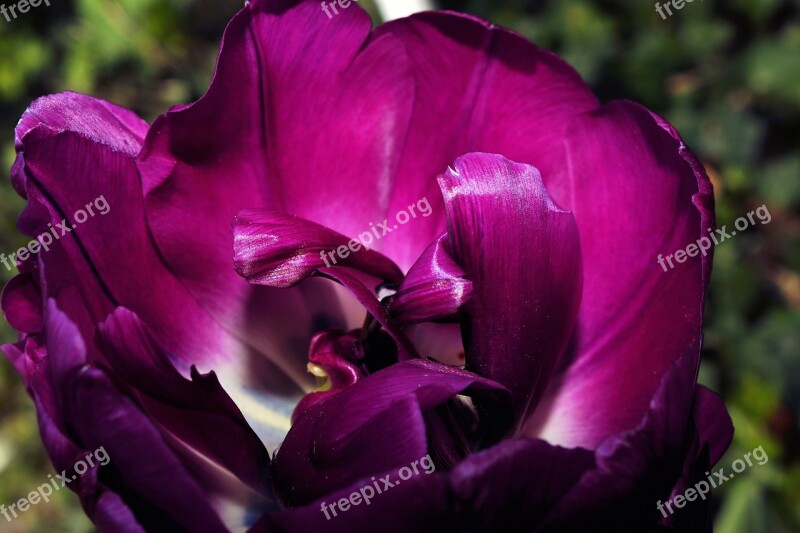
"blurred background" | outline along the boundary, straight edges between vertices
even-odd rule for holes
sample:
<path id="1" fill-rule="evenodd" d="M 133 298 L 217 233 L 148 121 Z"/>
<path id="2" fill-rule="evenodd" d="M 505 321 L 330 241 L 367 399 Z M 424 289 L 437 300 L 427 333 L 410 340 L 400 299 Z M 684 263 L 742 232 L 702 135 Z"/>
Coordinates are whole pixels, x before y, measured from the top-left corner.
<path id="1" fill-rule="evenodd" d="M 754 466 L 714 491 L 717 532 L 800 532 L 800 209 L 800 0 L 709 0 L 692 2 L 663 21 L 651 0 L 446 1 L 438 6 L 473 13 L 518 31 L 543 47 L 557 52 L 579 70 L 603 102 L 623 98 L 639 101 L 671 121 L 705 164 L 714 182 L 720 227 L 765 204 L 773 218 L 769 224 L 758 224 L 717 247 L 708 306 L 705 351 L 700 381 L 724 396 L 737 429 L 732 447 L 720 464 L 728 469 L 733 460 L 762 445 L 770 458 L 764 466 Z M 241 0 L 52 0 L 9 22 L 0 17 L 0 251 L 13 251 L 26 241 L 13 225 L 24 203 L 10 188 L 8 173 L 14 157 L 13 128 L 27 105 L 37 96 L 67 90 L 83 92 L 132 108 L 149 121 L 173 104 L 193 101 L 203 94 L 213 71 L 218 44 L 227 20 L 242 6 Z M 10 364 L 0 356 L 0 504 L 12 503 L 40 484 L 53 470 L 40 444 L 34 409 Z M 94 531 L 71 491 L 57 491 L 54 503 L 36 506 L 9 525 L 0 517 L 0 531 L 49 532 Z M 0 321 L 0 343 L 15 340 L 5 321 Z M 13 275 L 0 266 L 1 282 Z M 373 4 L 360 2 L 377 18 Z"/>

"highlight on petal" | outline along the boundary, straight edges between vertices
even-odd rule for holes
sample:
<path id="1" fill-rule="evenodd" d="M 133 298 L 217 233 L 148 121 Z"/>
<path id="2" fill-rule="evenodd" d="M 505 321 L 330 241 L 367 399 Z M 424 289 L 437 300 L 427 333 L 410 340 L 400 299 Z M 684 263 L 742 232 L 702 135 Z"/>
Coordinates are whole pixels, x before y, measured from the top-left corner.
<path id="1" fill-rule="evenodd" d="M 449 250 L 473 284 L 473 297 L 463 308 L 462 329 L 465 339 L 467 369 L 504 385 L 512 392 L 516 414 L 519 419 L 537 403 L 566 345 L 574 325 L 581 293 L 581 254 L 577 228 L 572 214 L 559 208 L 548 196 L 539 173 L 534 167 L 510 161 L 499 155 L 475 153 L 461 157 L 439 180 L 445 199 L 448 217 Z"/>
<path id="2" fill-rule="evenodd" d="M 395 294 L 390 304 L 390 312 L 400 323 L 409 324 L 434 321 L 453 317 L 471 296 L 473 288 L 471 281 L 465 278 L 465 272 L 452 258 L 446 249 L 449 239 L 446 231 L 434 241 L 411 268 Z"/>
<path id="3" fill-rule="evenodd" d="M 355 268 L 380 279 L 397 282 L 402 279 L 402 272 L 393 262 L 378 252 L 362 248 L 359 242 L 313 222 L 281 213 L 262 209 L 247 209 L 239 212 L 233 222 L 234 236 L 234 261 L 237 272 L 251 283 L 276 287 L 290 287 L 315 273 L 319 268 L 337 265 Z"/>

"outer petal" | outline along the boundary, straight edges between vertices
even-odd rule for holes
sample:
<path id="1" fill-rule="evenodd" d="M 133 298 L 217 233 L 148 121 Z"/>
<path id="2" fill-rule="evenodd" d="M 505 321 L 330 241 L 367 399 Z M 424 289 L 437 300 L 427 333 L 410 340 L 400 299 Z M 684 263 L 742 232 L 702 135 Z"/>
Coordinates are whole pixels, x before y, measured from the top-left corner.
<path id="1" fill-rule="evenodd" d="M 75 409 L 84 415 L 75 423 L 85 445 L 92 449 L 103 446 L 109 454 L 121 481 L 120 491 L 124 497 L 140 499 L 135 511 L 138 520 L 146 529 L 170 527 L 223 532 L 227 530 L 216 513 L 211 507 L 208 495 L 184 468 L 178 458 L 146 416 L 120 394 L 100 370 L 92 369 L 84 371 L 74 384 Z"/>
<path id="2" fill-rule="evenodd" d="M 518 34 L 468 15 L 443 12 L 428 12 L 385 24 L 376 30 L 377 35 L 391 34 L 399 38 L 408 50 L 413 66 L 416 91 L 412 120 L 391 197 L 390 213 L 398 212 L 419 199 L 437 197 L 435 178 L 457 157 L 470 152 L 482 152 L 502 154 L 511 160 L 536 166 L 545 177 L 555 171 L 565 129 L 571 118 L 598 105 L 594 95 L 572 68 L 554 54 L 540 49 Z M 403 240 L 402 248 L 385 252 L 405 270 L 446 226 L 442 205 L 432 200 L 433 216 L 408 226 L 398 238 Z"/>
<path id="3" fill-rule="evenodd" d="M 664 518 L 657 508 L 657 501 L 667 501 L 671 495 L 706 477 L 703 473 L 709 466 L 708 446 L 716 450 L 726 447 L 732 434 L 732 426 L 719 424 L 720 431 L 705 431 L 698 426 L 710 416 L 727 418 L 723 411 L 708 408 L 704 400 L 696 401 L 693 392 L 696 378 L 694 353 L 688 348 L 684 354 L 665 374 L 650 404 L 645 416 L 635 429 L 606 439 L 595 450 L 597 468 L 585 474 L 580 481 L 552 510 L 543 527 L 545 531 L 577 531 L 590 530 L 607 531 L 628 530 L 641 531 L 650 530 Z M 686 509 L 687 513 L 694 513 L 694 520 L 683 521 L 679 515 L 680 531 L 703 531 L 707 508 L 703 502 L 697 501 L 697 509 Z M 706 438 L 713 442 L 698 447 Z"/>
<path id="4" fill-rule="evenodd" d="M 581 282 L 581 260 L 577 229 L 572 215 L 556 206 L 549 197 L 535 168 L 489 154 L 471 154 L 456 160 L 454 167 L 440 178 L 448 213 L 449 247 L 457 263 L 463 267 L 473 284 L 473 298 L 465 305 L 462 326 L 465 338 L 467 369 L 504 385 L 512 391 L 517 416 L 521 417 L 540 397 L 572 331 L 579 303 Z"/>
<path id="5" fill-rule="evenodd" d="M 578 481 L 582 475 L 595 466 L 591 452 L 581 449 L 564 449 L 536 440 L 519 439 L 505 441 L 492 448 L 472 455 L 448 474 L 437 469 L 432 475 L 423 472 L 374 497 L 368 506 L 351 507 L 348 511 L 327 519 L 322 511 L 322 503 L 335 502 L 371 484 L 371 478 L 366 477 L 311 504 L 294 510 L 266 515 L 251 531 L 255 533 L 279 529 L 283 531 L 307 531 L 320 530 L 338 532 L 372 530 L 378 522 L 382 531 L 395 532 L 420 531 L 454 532 L 500 530 L 505 531 L 532 531 L 549 511 Z M 397 469 L 375 474 L 376 479 L 389 475 L 392 482 L 397 480 L 398 474 Z"/>
<path id="6" fill-rule="evenodd" d="M 237 407 L 222 388 L 213 373 L 202 376 L 193 368 L 191 382 L 180 375 L 169 362 L 167 354 L 155 343 L 146 327 L 136 315 L 120 307 L 99 328 L 98 343 L 116 376 L 136 393 L 143 407 L 151 419 L 189 448 L 226 469 L 263 494 L 269 496 L 268 481 L 269 456 L 263 445 L 249 426 Z"/>
<path id="7" fill-rule="evenodd" d="M 138 121 L 136 129 L 131 129 L 132 113 L 111 104 L 80 95 L 66 93 L 38 99 L 24 115 L 17 129 L 18 162 L 24 162 L 24 191 L 30 202 L 19 221 L 20 229 L 32 237 L 47 233 L 66 217 L 69 231 L 65 236 L 62 229 L 53 230 L 58 236 L 50 251 L 42 251 L 38 258 L 55 269 L 56 258 L 83 267 L 88 261 L 92 266 L 79 274 L 88 280 L 97 277 L 102 291 L 96 298 L 122 303 L 143 316 L 151 317 L 156 336 L 179 358 L 190 363 L 219 356 L 219 345 L 212 336 L 197 336 L 195 329 L 212 328 L 210 317 L 199 308 L 188 293 L 163 265 L 150 239 L 143 215 L 141 186 L 134 160 L 145 124 Z M 98 206 L 92 205 L 94 214 L 81 224 L 76 224 L 73 215 L 94 202 L 101 195 L 108 205 L 105 215 Z M 146 286 L 158 287 L 158 291 L 143 291 Z"/>
<path id="8" fill-rule="evenodd" d="M 133 157 L 138 153 L 148 125 L 133 112 L 110 103 L 78 94 L 68 92 L 57 95 L 41 98 L 35 101 L 22 117 L 16 129 L 15 146 L 20 154 L 12 170 L 12 183 L 19 194 L 27 199 L 24 150 L 26 144 L 24 138 L 31 132 L 44 126 L 54 133 L 75 132 L 92 143 L 104 145 L 114 151 Z"/>
<path id="9" fill-rule="evenodd" d="M 1 299 L 3 312 L 12 327 L 21 333 L 31 333 L 41 331 L 43 324 L 41 297 L 33 273 L 26 272 L 18 275 L 7 284 L 3 290 Z"/>
<path id="10" fill-rule="evenodd" d="M 110 458 L 109 464 L 84 476 L 75 476 L 69 487 L 78 493 L 85 508 L 91 517 L 98 513 L 98 523 L 108 524 L 112 522 L 126 531 L 139 531 L 139 524 L 145 529 L 155 520 L 178 527 L 191 528 L 204 527 L 211 531 L 225 531 L 221 521 L 209 502 L 205 491 L 184 467 L 158 431 L 129 398 L 119 392 L 106 373 L 87 364 L 87 351 L 78 329 L 50 300 L 45 313 L 46 344 L 51 351 L 43 358 L 28 341 L 24 356 L 30 360 L 32 371 L 27 379 L 28 388 L 37 406 L 43 440 L 57 470 L 66 470 L 70 478 L 74 462 L 95 450 L 104 448 Z M 5 352 L 15 351 L 15 347 L 6 347 Z"/>
<path id="11" fill-rule="evenodd" d="M 696 368 L 700 352 L 703 306 L 712 256 L 697 256 L 665 273 L 657 261 L 659 254 L 669 255 L 707 235 L 707 229 L 713 226 L 713 197 L 710 182 L 698 163 L 671 129 L 641 106 L 620 101 L 574 120 L 566 138 L 567 156 L 563 167 L 566 174 L 547 183 L 557 201 L 573 210 L 580 231 L 584 270 L 584 291 L 569 367 L 553 382 L 544 403 L 525 432 L 558 444 L 594 448 L 605 438 L 637 426 L 668 367 L 689 350 Z"/>
<path id="12" fill-rule="evenodd" d="M 292 382 L 309 383 L 303 364 L 273 365 L 261 352 L 242 343 L 219 325 L 165 266 L 153 243 L 144 218 L 141 184 L 134 159 L 145 123 L 134 121 L 131 112 L 89 97 L 67 93 L 38 99 L 24 115 L 17 129 L 17 157 L 15 179 L 29 201 L 18 225 L 31 237 L 51 232 L 63 219 L 68 219 L 65 236 L 59 228 L 51 246 L 22 267 L 31 277 L 27 283 L 13 282 L 3 298 L 4 311 L 21 330 L 32 330 L 38 321 L 31 310 L 42 306 L 43 298 L 57 298 L 60 307 L 78 327 L 85 339 L 93 339 L 95 326 L 120 304 L 144 317 L 157 341 L 172 355 L 172 362 L 186 376 L 193 364 L 205 372 L 215 367 L 231 394 L 242 401 L 248 417 L 267 442 L 284 436 L 292 406 L 282 406 L 284 416 L 264 407 L 252 398 L 264 384 L 274 387 L 273 403 L 291 403 L 303 390 Z M 274 354 L 291 353 L 301 341 L 286 334 L 276 344 L 284 350 L 268 352 L 275 361 L 287 361 Z M 71 230 L 72 215 L 94 202 L 94 216 Z M 103 358 L 90 343 L 89 359 L 94 362 Z M 101 195 L 108 203 L 104 214 L 94 201 Z M 254 385 L 246 382 L 254 376 L 271 376 Z M 64 290 L 75 290 L 74 296 L 62 297 Z M 302 305 L 300 314 L 307 313 L 307 306 Z M 287 422 L 282 430 L 280 420 Z"/>
<path id="13" fill-rule="evenodd" d="M 724 403 L 720 396 L 703 386 L 698 386 L 695 391 L 694 417 L 697 427 L 699 443 L 703 447 L 708 447 L 710 465 L 716 464 L 720 460 L 730 444 L 733 434 L 733 425 Z"/>

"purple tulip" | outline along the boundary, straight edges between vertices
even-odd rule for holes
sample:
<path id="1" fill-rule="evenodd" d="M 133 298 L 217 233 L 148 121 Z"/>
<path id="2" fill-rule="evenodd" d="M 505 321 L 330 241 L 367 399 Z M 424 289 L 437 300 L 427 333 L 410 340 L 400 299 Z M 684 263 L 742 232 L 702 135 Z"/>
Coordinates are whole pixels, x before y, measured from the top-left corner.
<path id="1" fill-rule="evenodd" d="M 29 202 L 18 224 L 27 236 L 58 235 L 49 249 L 27 258 L 3 293 L 2 307 L 20 342 L 2 348 L 21 375 L 36 405 L 42 438 L 57 471 L 70 470 L 77 459 L 103 445 L 112 461 L 71 483 L 87 514 L 102 531 L 296 531 L 433 530 L 642 531 L 663 528 L 705 532 L 709 522 L 709 501 L 703 498 L 668 516 L 655 506 L 702 480 L 729 444 L 733 428 L 721 399 L 696 383 L 711 257 L 699 253 L 665 274 L 655 258 L 700 239 L 714 223 L 712 188 L 704 169 L 669 124 L 636 103 L 616 102 L 601 106 L 571 66 L 509 31 L 459 13 L 428 12 L 378 26 L 356 5 L 329 19 L 315 2 L 254 0 L 233 18 L 226 31 L 215 76 L 206 96 L 194 104 L 174 107 L 149 126 L 132 112 L 90 97 L 65 92 L 34 101 L 17 127 L 13 187 Z M 111 207 L 106 214 L 57 234 L 54 228 L 102 195 Z"/>

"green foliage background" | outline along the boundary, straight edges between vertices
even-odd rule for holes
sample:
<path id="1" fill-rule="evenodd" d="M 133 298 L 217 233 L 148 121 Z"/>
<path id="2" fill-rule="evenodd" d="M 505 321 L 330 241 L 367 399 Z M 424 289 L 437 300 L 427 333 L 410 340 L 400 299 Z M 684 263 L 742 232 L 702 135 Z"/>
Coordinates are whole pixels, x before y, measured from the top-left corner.
<path id="1" fill-rule="evenodd" d="M 772 214 L 772 223 L 754 227 L 717 247 L 708 308 L 705 350 L 701 381 L 724 396 L 737 428 L 733 446 L 720 465 L 724 466 L 761 444 L 771 458 L 766 465 L 753 467 L 715 491 L 717 532 L 800 532 L 800 208 L 800 0 L 710 0 L 688 3 L 665 22 L 655 13 L 654 2 L 625 0 L 560 0 L 529 2 L 510 0 L 450 0 L 443 7 L 470 12 L 515 29 L 544 47 L 558 52 L 580 71 L 603 101 L 624 98 L 640 101 L 675 124 L 707 167 L 715 183 L 719 223 L 731 225 L 736 218 L 764 204 Z M 198 99 L 208 85 L 225 22 L 242 6 L 238 0 L 51 0 L 50 8 L 43 5 L 9 23 L 0 17 L 0 159 L 7 170 L 13 161 L 13 128 L 28 103 L 37 96 L 69 89 L 104 98 L 132 108 L 150 121 L 173 104 Z M 43 482 L 52 469 L 39 441 L 34 410 L 9 363 L 0 359 L 0 503 L 12 503 Z M 38 505 L 10 525 L 0 518 L 0 531 L 93 531 L 72 492 L 60 491 L 51 505 Z M 12 251 L 25 241 L 13 225 L 24 204 L 12 191 L 6 171 L 0 181 L 0 251 Z M 5 321 L 0 324 L 0 342 L 14 340 Z M 11 275 L 0 267 L 0 279 L 7 280 Z"/>

